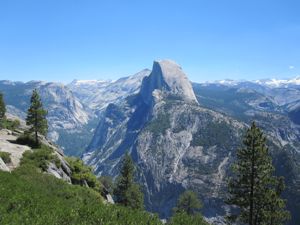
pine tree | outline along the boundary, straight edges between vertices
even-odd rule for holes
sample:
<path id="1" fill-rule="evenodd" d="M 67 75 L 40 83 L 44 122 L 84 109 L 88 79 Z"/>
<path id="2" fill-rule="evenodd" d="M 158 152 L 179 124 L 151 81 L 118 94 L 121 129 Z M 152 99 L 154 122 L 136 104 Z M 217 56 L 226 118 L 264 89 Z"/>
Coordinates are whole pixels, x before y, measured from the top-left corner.
<path id="1" fill-rule="evenodd" d="M 198 198 L 196 193 L 192 191 L 188 190 L 181 194 L 179 198 L 176 206 L 174 209 L 175 212 L 184 212 L 188 214 L 189 215 L 193 215 L 197 213 L 202 207 L 202 204 Z"/>
<path id="2" fill-rule="evenodd" d="M 34 89 L 32 94 L 30 102 L 31 102 L 31 104 L 29 108 L 27 113 L 26 124 L 30 126 L 31 126 L 29 131 L 34 134 L 36 146 L 37 145 L 39 144 L 38 136 L 38 133 L 45 135 L 47 134 L 48 128 L 47 120 L 46 118 L 47 112 L 43 107 L 40 97 L 36 89 Z"/>
<path id="3" fill-rule="evenodd" d="M 274 169 L 269 151 L 266 145 L 266 138 L 261 130 L 253 123 L 246 133 L 243 141 L 244 147 L 237 150 L 237 161 L 232 165 L 233 175 L 229 181 L 229 192 L 230 196 L 227 202 L 229 204 L 238 207 L 240 213 L 229 216 L 229 220 L 238 221 L 251 225 L 270 224 L 280 224 L 287 219 L 288 213 L 285 209 L 285 201 L 280 198 L 281 193 L 284 187 L 282 179 L 274 176 Z M 277 223 L 272 223 L 275 219 Z"/>
<path id="4" fill-rule="evenodd" d="M 3 95 L 4 94 L 0 93 L 0 129 L 1 127 L 2 129 L 5 118 L 6 108 L 4 100 Z"/>
<path id="5" fill-rule="evenodd" d="M 185 225 L 187 224 L 208 225 L 203 218 L 199 211 L 202 207 L 202 203 L 201 202 L 198 198 L 196 193 L 192 191 L 188 190 L 181 194 L 180 196 L 177 203 L 176 207 L 173 209 L 174 213 L 169 223 L 169 224 L 174 225 Z"/>
<path id="6" fill-rule="evenodd" d="M 134 164 L 132 159 L 128 153 L 126 153 L 123 162 L 119 177 L 117 178 L 116 187 L 114 191 L 115 199 L 116 197 L 116 202 L 127 207 L 129 207 L 135 209 L 142 209 L 144 206 L 144 197 L 142 193 L 138 184 L 134 182 L 134 173 L 135 169 Z"/>

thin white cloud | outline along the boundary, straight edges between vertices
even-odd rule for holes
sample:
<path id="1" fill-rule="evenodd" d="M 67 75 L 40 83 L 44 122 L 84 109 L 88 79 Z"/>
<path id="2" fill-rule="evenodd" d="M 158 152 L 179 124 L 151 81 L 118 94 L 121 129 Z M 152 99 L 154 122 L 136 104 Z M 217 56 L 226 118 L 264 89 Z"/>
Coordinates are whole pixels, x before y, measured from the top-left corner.
<path id="1" fill-rule="evenodd" d="M 291 70 L 293 70 L 295 67 L 292 65 L 290 65 L 289 68 Z"/>

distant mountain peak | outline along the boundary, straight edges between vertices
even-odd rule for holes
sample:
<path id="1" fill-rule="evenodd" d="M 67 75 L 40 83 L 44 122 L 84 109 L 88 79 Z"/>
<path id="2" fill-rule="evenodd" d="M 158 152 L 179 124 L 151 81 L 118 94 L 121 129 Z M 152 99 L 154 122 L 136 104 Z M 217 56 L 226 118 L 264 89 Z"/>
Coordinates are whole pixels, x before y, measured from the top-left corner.
<path id="1" fill-rule="evenodd" d="M 289 79 L 268 79 L 260 80 L 256 80 L 255 83 L 272 87 L 279 87 L 291 85 L 300 85 L 300 76 L 297 76 L 297 77 Z"/>
<path id="2" fill-rule="evenodd" d="M 162 60 L 158 61 L 154 61 L 152 71 L 149 76 L 144 78 L 141 89 L 141 94 L 145 101 L 149 103 L 152 99 L 154 90 L 160 90 L 167 93 L 181 97 L 183 100 L 191 102 L 197 102 L 197 100 L 190 82 L 180 66 L 173 61 L 169 60 Z"/>

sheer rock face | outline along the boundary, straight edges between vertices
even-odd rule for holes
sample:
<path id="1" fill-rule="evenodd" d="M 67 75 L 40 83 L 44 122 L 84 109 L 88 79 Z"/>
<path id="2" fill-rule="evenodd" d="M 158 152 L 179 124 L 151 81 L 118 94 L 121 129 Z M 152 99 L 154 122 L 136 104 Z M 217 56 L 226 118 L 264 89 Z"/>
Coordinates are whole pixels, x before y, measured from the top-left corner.
<path id="1" fill-rule="evenodd" d="M 179 97 L 186 101 L 193 102 L 198 102 L 195 95 L 191 84 L 184 72 L 183 72 L 181 67 L 174 62 L 169 60 L 163 60 L 161 61 L 154 61 L 154 62 L 151 74 L 143 80 L 141 90 L 141 94 L 145 102 L 149 104 L 152 99 L 154 90 L 159 90 L 165 93 Z"/>

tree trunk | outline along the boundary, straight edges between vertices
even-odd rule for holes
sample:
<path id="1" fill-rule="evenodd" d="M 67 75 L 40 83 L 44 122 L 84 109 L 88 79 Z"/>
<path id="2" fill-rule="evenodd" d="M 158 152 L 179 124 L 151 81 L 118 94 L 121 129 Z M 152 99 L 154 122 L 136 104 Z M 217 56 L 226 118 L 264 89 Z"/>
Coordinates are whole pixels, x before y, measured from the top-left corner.
<path id="1" fill-rule="evenodd" d="M 35 137 L 36 147 L 38 147 L 38 133 L 36 129 L 35 133 Z"/>
<path id="2" fill-rule="evenodd" d="M 37 117 L 37 111 L 35 114 L 35 139 L 36 147 L 38 147 L 38 117 L 37 119 L 38 115 Z"/>

